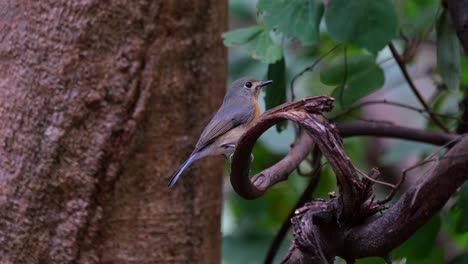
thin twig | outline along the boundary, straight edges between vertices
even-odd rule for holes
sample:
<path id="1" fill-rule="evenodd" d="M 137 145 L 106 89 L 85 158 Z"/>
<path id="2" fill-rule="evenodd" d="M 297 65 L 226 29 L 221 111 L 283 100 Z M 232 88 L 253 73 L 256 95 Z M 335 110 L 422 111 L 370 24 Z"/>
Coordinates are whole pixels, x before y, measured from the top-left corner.
<path id="1" fill-rule="evenodd" d="M 358 173 L 362 175 L 367 179 L 372 182 L 386 186 L 391 188 L 395 188 L 396 186 L 392 184 L 386 182 L 380 181 L 371 177 L 370 177 L 366 174 L 357 168 L 355 168 Z"/>
<path id="2" fill-rule="evenodd" d="M 311 71 L 313 71 L 316 66 L 327 56 L 337 49 L 341 44 L 338 44 L 324 54 L 317 58 L 313 63 L 302 70 L 291 79 L 290 86 L 291 97 L 291 101 L 295 101 L 296 95 L 295 97 L 294 87 L 296 80 L 300 77 L 306 72 Z M 299 128 L 296 124 L 295 127 L 295 132 L 296 138 L 298 137 L 299 133 Z"/>
<path id="3" fill-rule="evenodd" d="M 388 46 L 389 46 L 390 50 L 398 65 L 403 74 L 403 75 L 411 89 L 420 102 L 426 110 L 430 116 L 433 121 L 443 130 L 446 132 L 449 132 L 449 130 L 440 120 L 436 115 L 434 115 L 430 109 L 429 105 L 426 103 L 424 99 L 420 93 L 417 89 L 406 68 L 406 66 L 404 62 L 398 53 L 396 49 L 392 43 L 390 42 Z"/>
<path id="4" fill-rule="evenodd" d="M 389 202 L 394 196 L 399 188 L 406 179 L 406 172 L 404 172 L 402 176 L 397 183 L 393 189 L 392 187 L 392 191 L 388 194 L 386 198 L 377 202 L 378 205 L 383 205 Z"/>
<path id="5" fill-rule="evenodd" d="M 345 243 L 340 243 L 338 247 L 346 248 L 346 257 L 384 256 L 411 236 L 419 228 L 443 207 L 453 194 L 468 178 L 466 172 L 468 168 L 468 155 L 462 158 L 460 155 L 465 155 L 468 151 L 468 136 L 465 135 L 459 143 L 454 146 L 440 159 L 449 158 L 446 162 L 439 162 L 430 173 L 424 174 L 420 174 L 422 178 L 417 185 L 410 188 L 379 217 L 369 218 L 361 224 L 346 230 Z M 385 230 L 385 239 L 382 239 L 382 230 Z M 417 196 L 417 200 L 412 198 Z M 336 241 L 336 237 L 333 237 L 334 241 Z"/>
<path id="6" fill-rule="evenodd" d="M 407 169 L 404 173 L 405 174 L 411 170 L 412 170 L 421 166 L 435 161 L 439 161 L 441 159 L 437 158 L 432 158 L 430 159 L 426 159 L 414 165 Z M 415 191 L 410 204 L 412 208 L 414 205 L 420 189 L 418 186 Z"/>
<path id="7" fill-rule="evenodd" d="M 296 80 L 306 72 L 311 71 L 327 56 L 330 54 L 340 46 L 342 44 L 338 44 L 324 54 L 322 55 L 318 58 L 310 65 L 305 68 L 293 77 L 290 84 L 291 94 L 291 101 L 294 101 L 295 99 L 294 84 Z"/>
<path id="8" fill-rule="evenodd" d="M 344 48 L 344 74 L 342 83 L 335 89 L 340 89 L 339 91 L 338 102 L 341 108 L 344 104 L 343 101 L 343 96 L 345 88 L 346 88 L 348 76 L 348 64 L 347 49 L 345 45 Z"/>
<path id="9" fill-rule="evenodd" d="M 391 125 L 379 123 L 372 123 L 360 121 L 353 121 L 349 122 L 336 123 L 336 126 L 339 131 L 339 133 L 342 137 L 361 136 L 369 136 L 388 137 L 397 138 L 428 143 L 435 145 L 442 145 L 459 137 L 459 135 L 455 134 L 441 132 L 437 132 L 411 128 L 395 125 Z"/>
<path id="10" fill-rule="evenodd" d="M 394 196 L 401 185 L 405 180 L 408 172 L 423 165 L 444 158 L 434 158 L 441 150 L 455 144 L 460 140 L 460 137 L 458 137 L 451 140 L 442 146 L 436 151 L 430 155 L 422 161 L 408 168 L 407 168 L 403 171 L 402 176 L 396 185 L 392 190 L 390 194 L 384 199 L 378 202 L 379 205 L 385 204 L 391 200 Z"/>

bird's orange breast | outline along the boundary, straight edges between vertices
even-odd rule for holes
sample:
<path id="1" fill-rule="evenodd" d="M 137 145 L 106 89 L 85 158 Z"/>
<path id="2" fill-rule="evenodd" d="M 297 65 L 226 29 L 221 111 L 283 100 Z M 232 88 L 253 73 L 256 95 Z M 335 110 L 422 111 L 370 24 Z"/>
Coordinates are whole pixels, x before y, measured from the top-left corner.
<path id="1" fill-rule="evenodd" d="M 254 105 L 254 115 L 253 119 L 255 119 L 260 116 L 261 113 L 259 104 L 258 104 L 257 100 L 255 100 Z"/>

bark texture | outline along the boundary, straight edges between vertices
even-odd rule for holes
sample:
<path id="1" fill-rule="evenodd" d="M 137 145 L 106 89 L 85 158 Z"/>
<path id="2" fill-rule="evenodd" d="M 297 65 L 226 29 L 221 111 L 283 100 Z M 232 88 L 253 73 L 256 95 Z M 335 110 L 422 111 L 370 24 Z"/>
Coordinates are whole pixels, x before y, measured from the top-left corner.
<path id="1" fill-rule="evenodd" d="M 207 119 L 219 105 L 225 90 L 226 55 L 219 34 L 226 29 L 227 9 L 225 1 L 115 1 L 84 0 L 80 1 L 0 1 L 0 263 L 218 263 L 220 258 L 221 160 L 200 160 L 180 180 L 173 190 L 166 190 L 166 183 L 193 146 Z"/>

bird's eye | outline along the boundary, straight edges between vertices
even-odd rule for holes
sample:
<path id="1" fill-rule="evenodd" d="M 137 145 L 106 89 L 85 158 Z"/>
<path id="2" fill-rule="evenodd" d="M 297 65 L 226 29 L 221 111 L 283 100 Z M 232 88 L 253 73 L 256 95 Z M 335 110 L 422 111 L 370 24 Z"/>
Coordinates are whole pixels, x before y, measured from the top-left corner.
<path id="1" fill-rule="evenodd" d="M 250 82 L 246 82 L 244 86 L 244 87 L 249 88 L 253 87 L 252 86 L 252 83 Z"/>

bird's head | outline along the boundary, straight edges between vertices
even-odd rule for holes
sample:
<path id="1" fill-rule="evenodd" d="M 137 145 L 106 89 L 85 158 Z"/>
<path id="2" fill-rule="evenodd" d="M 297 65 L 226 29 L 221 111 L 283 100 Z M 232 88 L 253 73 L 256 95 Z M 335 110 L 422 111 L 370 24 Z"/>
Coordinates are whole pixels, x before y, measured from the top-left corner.
<path id="1" fill-rule="evenodd" d="M 225 101 L 232 98 L 236 98 L 243 97 L 251 99 L 258 99 L 261 88 L 273 82 L 272 80 L 261 81 L 254 79 L 250 77 L 244 77 L 233 82 L 230 86 L 228 90 L 224 99 Z"/>

